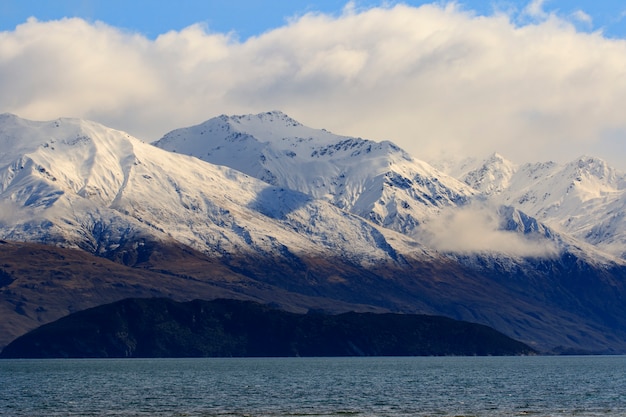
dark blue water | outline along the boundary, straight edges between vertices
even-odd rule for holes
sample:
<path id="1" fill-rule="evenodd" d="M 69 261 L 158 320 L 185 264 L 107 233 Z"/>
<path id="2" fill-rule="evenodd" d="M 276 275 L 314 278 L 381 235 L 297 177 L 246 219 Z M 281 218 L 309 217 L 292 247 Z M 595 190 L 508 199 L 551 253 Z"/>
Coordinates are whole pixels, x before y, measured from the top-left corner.
<path id="1" fill-rule="evenodd" d="M 300 358 L 252 359 L 38 360 L 0 360 L 0 416 L 376 416 L 626 416 L 626 357 L 591 357 L 476 357 L 414 358 Z"/>

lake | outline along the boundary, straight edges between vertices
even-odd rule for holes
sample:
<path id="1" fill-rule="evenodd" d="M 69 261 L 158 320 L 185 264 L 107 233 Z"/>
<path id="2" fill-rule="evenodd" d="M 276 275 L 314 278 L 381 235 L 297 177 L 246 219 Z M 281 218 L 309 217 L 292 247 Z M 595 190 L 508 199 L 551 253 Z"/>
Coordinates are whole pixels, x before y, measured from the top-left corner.
<path id="1" fill-rule="evenodd" d="M 537 356 L 533 357 L 426 357 L 304 358 L 114 359 L 0 360 L 0 416 L 317 416 L 465 416 L 626 416 L 626 356 Z"/>

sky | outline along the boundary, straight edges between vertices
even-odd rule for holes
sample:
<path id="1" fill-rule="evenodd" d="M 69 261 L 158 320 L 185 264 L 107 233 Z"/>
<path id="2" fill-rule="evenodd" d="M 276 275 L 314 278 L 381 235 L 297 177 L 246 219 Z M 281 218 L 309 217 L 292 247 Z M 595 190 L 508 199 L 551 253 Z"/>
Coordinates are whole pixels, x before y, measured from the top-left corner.
<path id="1" fill-rule="evenodd" d="M 247 114 L 279 109 L 308 126 L 340 134 L 395 142 L 417 158 L 430 161 L 443 157 L 485 157 L 496 151 L 516 163 L 547 161 L 567 162 L 583 155 L 597 156 L 626 171 L 626 9 L 626 3 L 615 1 L 558 0 L 430 1 L 308 1 L 180 0 L 176 1 L 0 0 L 0 111 L 35 120 L 75 117 L 93 120 L 151 142 L 175 128 L 196 124 L 220 114 Z"/>

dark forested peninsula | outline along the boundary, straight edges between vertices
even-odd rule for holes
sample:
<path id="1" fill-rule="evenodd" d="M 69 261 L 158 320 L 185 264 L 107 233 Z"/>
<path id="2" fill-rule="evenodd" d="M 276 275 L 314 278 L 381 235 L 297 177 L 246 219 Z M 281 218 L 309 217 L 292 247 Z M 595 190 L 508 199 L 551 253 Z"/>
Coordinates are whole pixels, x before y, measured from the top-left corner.
<path id="1" fill-rule="evenodd" d="M 282 357 L 305 356 L 415 356 L 438 355 L 519 355 L 535 353 L 533 349 L 486 326 L 435 316 L 400 314 L 349 313 L 334 315 L 320 313 L 295 314 L 253 302 L 220 299 L 212 301 L 196 300 L 182 303 L 162 298 L 128 299 L 78 312 L 38 328 L 13 341 L 0 353 L 2 358 L 160 357 Z"/>

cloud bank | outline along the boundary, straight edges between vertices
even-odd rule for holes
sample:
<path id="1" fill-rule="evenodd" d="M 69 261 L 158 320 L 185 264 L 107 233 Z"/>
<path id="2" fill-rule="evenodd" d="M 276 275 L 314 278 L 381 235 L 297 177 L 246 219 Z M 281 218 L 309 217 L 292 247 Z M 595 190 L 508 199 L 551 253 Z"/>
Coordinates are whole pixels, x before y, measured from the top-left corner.
<path id="1" fill-rule="evenodd" d="M 484 156 L 496 150 L 516 162 L 547 160 L 565 161 L 583 154 L 596 155 L 621 168 L 626 168 L 623 140 L 626 135 L 626 41 L 606 39 L 601 33 L 577 32 L 575 24 L 544 11 L 542 0 L 528 4 L 525 24 L 505 12 L 483 17 L 452 5 L 396 6 L 359 10 L 347 6 L 339 16 L 311 13 L 292 19 L 288 24 L 242 42 L 229 34 L 213 33 L 201 24 L 160 35 L 154 40 L 98 22 L 92 23 L 77 18 L 43 22 L 31 19 L 10 32 L 0 32 L 0 112 L 10 112 L 26 118 L 44 120 L 63 116 L 88 118 L 125 131 L 147 141 L 154 141 L 172 129 L 197 123 L 220 114 L 241 114 L 280 109 L 305 124 L 343 134 L 394 141 L 418 159 L 428 159 L 443 153 Z M 586 20 L 583 11 L 571 19 Z"/>
<path id="2" fill-rule="evenodd" d="M 494 253 L 502 253 L 510 256 L 551 258 L 558 255 L 558 250 L 555 243 L 538 233 L 524 234 L 520 232 L 506 230 L 503 223 L 507 223 L 505 219 L 498 211 L 497 207 L 478 202 L 466 206 L 445 209 L 441 214 L 430 219 L 423 223 L 416 237 L 428 246 L 444 252 L 460 253 L 464 254 L 480 252 Z"/>

